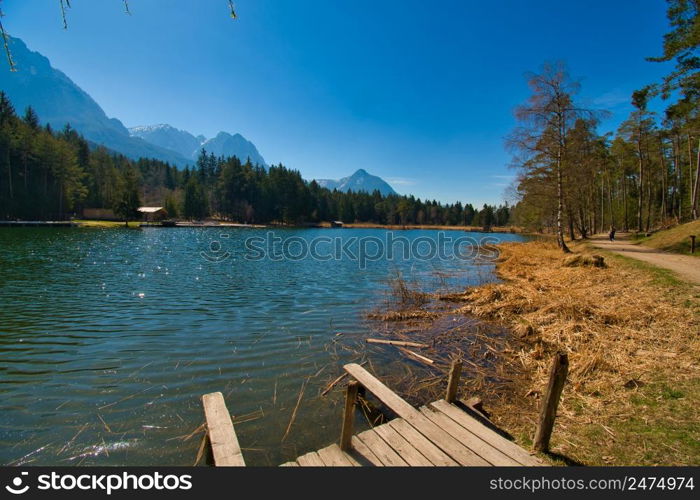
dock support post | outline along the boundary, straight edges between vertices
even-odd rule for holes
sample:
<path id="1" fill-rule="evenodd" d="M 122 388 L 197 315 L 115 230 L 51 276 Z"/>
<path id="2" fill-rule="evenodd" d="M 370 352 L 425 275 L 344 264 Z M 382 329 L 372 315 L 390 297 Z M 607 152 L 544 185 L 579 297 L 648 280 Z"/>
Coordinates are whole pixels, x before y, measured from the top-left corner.
<path id="1" fill-rule="evenodd" d="M 344 451 L 348 451 L 352 448 L 351 439 L 353 434 L 354 420 L 354 408 L 360 384 L 356 381 L 350 381 L 347 386 L 343 421 L 340 442 L 340 448 Z"/>
<path id="2" fill-rule="evenodd" d="M 690 253 L 693 254 L 695 253 L 696 243 L 696 235 L 690 235 L 691 243 L 691 248 Z"/>
<path id="3" fill-rule="evenodd" d="M 459 360 L 454 360 L 451 365 L 449 373 L 449 377 L 448 382 L 445 399 L 449 403 L 453 403 L 456 398 L 461 374 L 462 362 Z"/>
<path id="4" fill-rule="evenodd" d="M 566 353 L 558 352 L 555 356 L 550 372 L 548 387 L 544 399 L 543 397 L 538 427 L 536 433 L 534 441 L 534 450 L 541 452 L 548 451 L 559 401 L 568 372 L 568 357 Z"/>

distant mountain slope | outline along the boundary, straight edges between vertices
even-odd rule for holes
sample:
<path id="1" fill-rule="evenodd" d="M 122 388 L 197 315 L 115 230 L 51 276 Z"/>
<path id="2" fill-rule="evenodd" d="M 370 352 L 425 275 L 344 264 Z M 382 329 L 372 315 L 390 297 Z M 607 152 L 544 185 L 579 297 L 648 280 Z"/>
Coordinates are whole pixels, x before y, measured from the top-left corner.
<path id="1" fill-rule="evenodd" d="M 212 153 L 216 156 L 222 156 L 226 157 L 235 156 L 244 162 L 249 158 L 252 163 L 266 166 L 265 160 L 258 151 L 255 145 L 239 134 L 232 135 L 225 132 L 219 132 L 215 138 L 207 139 L 201 135 L 196 137 L 189 132 L 177 129 L 167 124 L 143 126 L 130 128 L 129 131 L 132 136 L 141 138 L 157 146 L 166 148 L 176 151 L 189 159 L 196 160 L 201 150 L 205 149 L 208 153 Z"/>
<path id="2" fill-rule="evenodd" d="M 358 192 L 362 191 L 370 193 L 377 189 L 383 195 L 397 194 L 391 186 L 385 181 L 379 177 L 370 174 L 363 169 L 359 169 L 355 173 L 348 177 L 343 178 L 339 180 L 321 179 L 315 180 L 318 184 L 331 190 L 336 189 L 342 192 L 346 192 L 351 191 Z"/>
<path id="3" fill-rule="evenodd" d="M 150 143 L 160 147 L 172 150 L 189 159 L 193 159 L 194 152 L 199 150 L 200 146 L 205 139 L 201 136 L 198 138 L 186 131 L 177 129 L 167 124 L 154 125 L 133 127 L 128 129 L 131 136 L 140 138 Z"/>
<path id="4" fill-rule="evenodd" d="M 217 136 L 204 142 L 200 147 L 217 156 L 236 156 L 244 163 L 248 158 L 253 164 L 266 165 L 265 161 L 253 143 L 247 140 L 241 135 L 237 133 L 233 135 L 223 132 L 219 132 Z"/>
<path id="5" fill-rule="evenodd" d="M 10 38 L 9 42 L 18 71 L 10 73 L 7 61 L 3 57 L 0 66 L 0 89 L 6 92 L 20 116 L 30 104 L 35 110 L 44 124 L 49 123 L 54 129 L 61 129 L 68 123 L 92 142 L 103 145 L 132 158 L 146 157 L 155 158 L 181 166 L 192 163 L 189 159 L 178 153 L 130 136 L 128 131 L 119 120 L 107 117 L 101 107 L 84 91 L 62 72 L 52 67 L 49 60 L 41 54 L 29 50 L 22 40 L 15 38 Z"/>

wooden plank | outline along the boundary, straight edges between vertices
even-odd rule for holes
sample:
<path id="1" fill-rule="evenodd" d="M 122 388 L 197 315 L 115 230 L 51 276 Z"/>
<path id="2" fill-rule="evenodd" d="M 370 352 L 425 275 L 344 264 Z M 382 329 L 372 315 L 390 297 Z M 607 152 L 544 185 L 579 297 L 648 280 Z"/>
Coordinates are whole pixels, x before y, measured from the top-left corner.
<path id="1" fill-rule="evenodd" d="M 343 452 L 337 444 L 334 444 L 322 449 L 317 452 L 320 458 L 326 466 L 333 467 L 350 467 L 354 465 L 345 457 Z"/>
<path id="2" fill-rule="evenodd" d="M 550 439 L 553 429 L 560 397 L 568 374 L 568 354 L 559 351 L 555 356 L 550 370 L 550 374 L 545 396 L 542 401 L 542 405 L 538 425 L 534 439 L 533 448 L 537 451 L 548 451 Z"/>
<path id="3" fill-rule="evenodd" d="M 351 455 L 359 462 L 365 462 L 370 465 L 377 466 L 384 466 L 383 462 L 356 436 L 353 436 L 351 442 L 352 446 L 352 450 L 346 452 Z"/>
<path id="4" fill-rule="evenodd" d="M 325 463 L 322 461 L 317 452 L 313 451 L 308 453 L 297 458 L 297 461 L 300 466 L 311 467 L 324 467 Z"/>
<path id="5" fill-rule="evenodd" d="M 427 344 L 412 342 L 392 340 L 376 339 L 369 338 L 365 340 L 367 343 L 380 344 L 408 347 L 421 348 L 428 348 L 431 347 Z"/>
<path id="6" fill-rule="evenodd" d="M 344 369 L 392 410 L 461 465 L 471 466 L 489 465 L 486 461 L 464 446 L 401 398 L 363 368 L 356 364 L 344 365 Z"/>
<path id="7" fill-rule="evenodd" d="M 297 467 L 300 465 L 295 461 L 289 461 L 291 462 L 287 462 L 280 465 L 280 467 Z"/>
<path id="8" fill-rule="evenodd" d="M 203 395 L 202 400 L 207 426 L 209 439 L 212 449 L 214 460 L 216 466 L 245 466 L 245 464 L 239 444 L 230 415 L 226 407 L 221 391 Z"/>
<path id="9" fill-rule="evenodd" d="M 497 466 L 518 466 L 522 465 L 516 461 L 473 434 L 443 413 L 437 410 L 432 410 L 426 407 L 422 407 L 421 412 L 443 429 L 492 465 Z"/>
<path id="10" fill-rule="evenodd" d="M 456 397 L 458 391 L 461 372 L 462 366 L 462 362 L 456 360 L 452 362 L 449 373 L 448 384 L 446 392 L 445 400 L 450 403 L 453 403 Z"/>
<path id="11" fill-rule="evenodd" d="M 384 424 L 374 428 L 375 432 L 388 444 L 393 448 L 404 461 L 410 466 L 433 466 L 433 463 L 424 456 L 402 436 L 388 424 Z"/>
<path id="12" fill-rule="evenodd" d="M 398 418 L 391 421 L 387 424 L 391 427 L 407 440 L 418 450 L 436 466 L 456 466 L 460 465 L 416 430 L 412 426 L 402 419 Z"/>
<path id="13" fill-rule="evenodd" d="M 353 434 L 354 420 L 355 404 L 357 397 L 359 387 L 359 383 L 355 381 L 351 381 L 348 385 L 346 391 L 346 395 L 342 425 L 340 443 L 341 450 L 348 451 L 351 447 L 351 439 Z"/>
<path id="14" fill-rule="evenodd" d="M 541 461 L 513 442 L 507 439 L 479 422 L 454 405 L 451 405 L 443 400 L 431 403 L 432 407 L 444 413 L 472 433 L 521 464 L 529 466 L 539 466 L 544 465 Z"/>
<path id="15" fill-rule="evenodd" d="M 408 464 L 376 433 L 374 429 L 370 429 L 357 435 L 357 436 L 379 459 L 385 466 L 407 466 Z"/>

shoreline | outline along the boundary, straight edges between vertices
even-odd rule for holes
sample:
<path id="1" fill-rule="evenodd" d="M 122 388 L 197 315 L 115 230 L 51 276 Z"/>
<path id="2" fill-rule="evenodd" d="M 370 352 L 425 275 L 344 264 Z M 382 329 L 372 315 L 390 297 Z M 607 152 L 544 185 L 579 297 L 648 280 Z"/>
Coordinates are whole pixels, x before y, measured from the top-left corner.
<path id="1" fill-rule="evenodd" d="M 418 230 L 455 231 L 489 233 L 526 234 L 520 228 L 512 227 L 494 227 L 486 229 L 482 227 L 472 226 L 408 225 L 361 223 L 347 223 L 335 228 L 330 222 L 323 222 L 311 224 L 288 225 L 284 224 L 249 224 L 220 221 L 175 221 L 169 224 L 163 224 L 159 222 L 129 221 L 128 228 L 143 227 L 172 228 L 210 228 L 214 227 L 233 228 L 244 228 L 259 229 L 263 228 L 298 229 L 374 229 L 397 230 Z M 62 221 L 0 221 L 0 227 L 85 227 L 108 228 L 125 228 L 125 221 L 87 219 L 73 219 Z"/>
<path id="2" fill-rule="evenodd" d="M 700 340 L 696 332 L 700 331 L 700 295 L 691 285 L 681 282 L 665 271 L 596 249 L 605 258 L 606 267 L 593 267 L 588 243 L 572 244 L 575 259 L 566 258 L 552 242 L 502 243 L 496 272 L 501 281 L 470 288 L 461 293 L 437 296 L 450 306 L 440 310 L 432 309 L 422 322 L 406 322 L 407 337 L 426 341 L 426 334 L 453 316 L 475 320 L 477 328 L 503 328 L 504 336 L 480 335 L 467 329 L 459 335 L 473 336 L 477 343 L 486 344 L 478 352 L 492 360 L 487 364 L 478 359 L 471 376 L 464 377 L 462 399 L 479 398 L 495 424 L 513 434 L 519 446 L 531 447 L 550 364 L 556 351 L 568 352 L 571 364 L 553 433 L 551 458 L 555 464 L 616 465 L 694 465 L 700 462 L 700 428 L 693 424 L 700 420 Z M 403 314 L 407 319 L 421 314 Z M 413 311 L 425 310 L 418 306 Z"/>

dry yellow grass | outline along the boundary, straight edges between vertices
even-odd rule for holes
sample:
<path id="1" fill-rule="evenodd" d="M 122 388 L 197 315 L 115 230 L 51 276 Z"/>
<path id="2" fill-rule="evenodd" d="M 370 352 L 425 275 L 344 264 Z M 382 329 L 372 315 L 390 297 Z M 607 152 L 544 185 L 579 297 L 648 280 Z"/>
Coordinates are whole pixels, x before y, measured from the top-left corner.
<path id="1" fill-rule="evenodd" d="M 91 220 L 76 220 L 78 219 L 72 221 L 76 223 L 81 227 L 98 228 L 124 228 L 126 224 L 122 221 Z M 130 228 L 138 228 L 141 222 L 137 221 L 130 221 L 128 224 Z"/>
<path id="2" fill-rule="evenodd" d="M 450 301 L 465 301 L 459 311 L 489 321 L 496 321 L 512 329 L 514 336 L 503 350 L 504 362 L 517 367 L 510 389 L 483 396 L 496 421 L 526 444 L 534 433 L 540 393 L 546 386 L 548 369 L 554 352 L 561 350 L 569 354 L 570 373 L 561 403 L 553 439 L 554 449 L 572 459 L 590 464 L 696 464 L 700 462 L 700 425 L 695 425 L 700 419 L 698 382 L 700 378 L 700 300 L 696 289 L 671 281 L 660 280 L 653 272 L 609 255 L 605 256 L 606 267 L 566 266 L 567 259 L 552 243 L 533 242 L 525 244 L 503 244 L 497 271 L 503 282 L 470 289 L 460 296 L 449 296 Z M 681 413 L 688 431 L 675 438 L 670 435 Z M 676 395 L 667 406 L 663 400 L 663 390 Z M 647 446 L 660 447 L 667 454 L 650 452 Z M 680 409 L 668 411 L 678 402 Z M 646 424 L 651 433 L 643 433 Z"/>
<path id="3" fill-rule="evenodd" d="M 457 226 L 433 225 L 417 225 L 419 224 L 399 225 L 379 224 L 366 222 L 368 223 L 345 223 L 343 227 L 348 228 L 375 229 L 400 230 L 411 230 L 415 229 L 428 230 L 439 230 L 446 231 L 448 230 L 474 232 L 483 232 L 483 226 L 465 226 L 461 225 Z M 511 233 L 522 233 L 522 228 L 511 226 L 493 226 L 490 232 Z M 321 227 L 330 227 L 330 223 L 321 223 Z"/>

